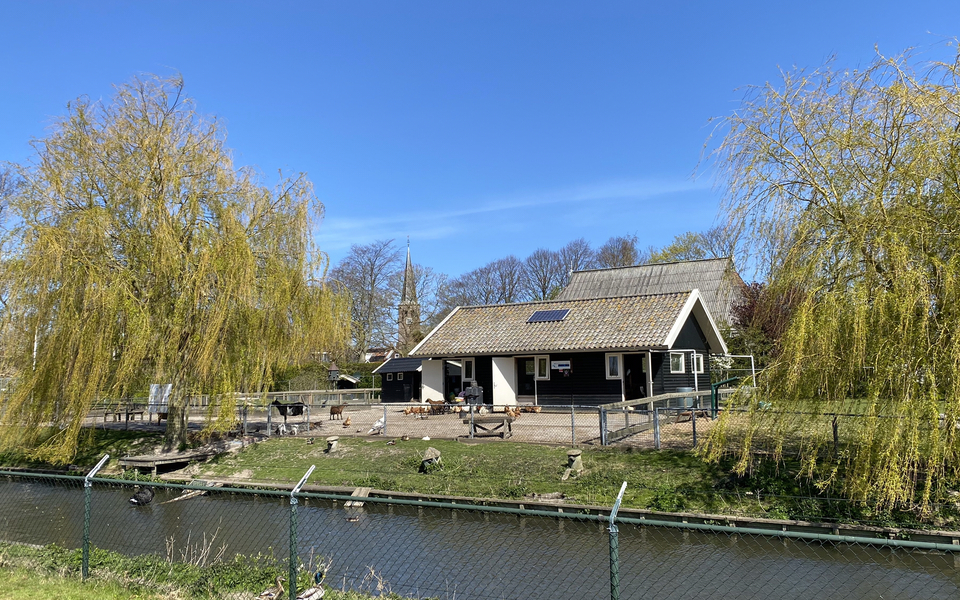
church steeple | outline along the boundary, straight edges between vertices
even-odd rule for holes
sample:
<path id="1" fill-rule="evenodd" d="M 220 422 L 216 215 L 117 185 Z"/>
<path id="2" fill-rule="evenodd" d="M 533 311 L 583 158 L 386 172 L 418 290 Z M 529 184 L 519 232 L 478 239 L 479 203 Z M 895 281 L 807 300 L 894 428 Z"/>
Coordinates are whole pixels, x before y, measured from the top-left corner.
<path id="1" fill-rule="evenodd" d="M 412 349 L 419 340 L 421 335 L 420 328 L 420 307 L 417 299 L 416 288 L 416 279 L 411 259 L 409 238 L 408 236 L 406 262 L 401 300 L 398 307 L 398 349 L 404 356 Z"/>
<path id="2" fill-rule="evenodd" d="M 406 264 L 405 268 L 403 289 L 402 293 L 401 304 L 417 304 L 417 300 L 414 271 L 411 259 L 409 238 L 408 236 L 407 245 Z"/>

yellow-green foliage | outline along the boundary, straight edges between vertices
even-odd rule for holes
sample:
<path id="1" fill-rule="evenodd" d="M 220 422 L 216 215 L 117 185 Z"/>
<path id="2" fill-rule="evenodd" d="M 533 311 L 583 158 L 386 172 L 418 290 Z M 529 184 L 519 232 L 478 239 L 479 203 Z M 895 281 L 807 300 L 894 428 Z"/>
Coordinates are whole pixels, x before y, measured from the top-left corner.
<path id="1" fill-rule="evenodd" d="M 887 507 L 927 508 L 946 478 L 956 477 L 960 459 L 960 236 L 960 62 L 921 64 L 909 56 L 879 57 L 863 71 L 786 72 L 782 86 L 753 89 L 735 114 L 726 120 L 727 132 L 719 154 L 729 184 L 728 206 L 732 221 L 752 231 L 756 256 L 768 270 L 773 289 L 801 291 L 803 298 L 781 343 L 778 359 L 759 379 L 759 393 L 745 400 L 752 424 L 741 429 L 741 420 L 729 414 L 714 430 L 703 451 L 715 457 L 731 449 L 734 440 L 745 469 L 752 449 L 763 443 L 779 454 L 789 440 L 796 441 L 807 473 L 820 475 L 823 484 Z M 784 411 L 863 413 L 851 442 L 835 457 L 831 428 L 804 426 L 817 419 Z M 760 401 L 773 404 L 774 411 L 762 411 Z"/>
<path id="2" fill-rule="evenodd" d="M 3 277 L 11 319 L 19 331 L 19 378 L 5 401 L 2 445 L 33 444 L 43 424 L 61 424 L 63 431 L 37 448 L 38 457 L 66 462 L 73 455 L 82 418 L 97 399 L 121 397 L 150 383 L 173 383 L 171 417 L 183 407 L 187 394 L 261 391 L 273 365 L 299 359 L 307 351 L 343 343 L 348 325 L 347 299 L 321 284 L 326 259 L 312 247 L 311 220 L 323 210 L 305 176 L 282 177 L 273 189 L 261 185 L 253 169 L 235 169 L 218 122 L 198 116 L 179 79 L 146 78 L 118 87 L 110 103 L 81 98 L 70 104 L 66 115 L 55 122 L 48 137 L 33 143 L 36 153 L 33 163 L 14 167 L 19 179 L 6 200 L 14 216 Z M 172 442 L 185 440 L 184 420 L 172 418 L 167 430 Z M 225 401 L 219 417 L 232 418 L 232 407 Z"/>

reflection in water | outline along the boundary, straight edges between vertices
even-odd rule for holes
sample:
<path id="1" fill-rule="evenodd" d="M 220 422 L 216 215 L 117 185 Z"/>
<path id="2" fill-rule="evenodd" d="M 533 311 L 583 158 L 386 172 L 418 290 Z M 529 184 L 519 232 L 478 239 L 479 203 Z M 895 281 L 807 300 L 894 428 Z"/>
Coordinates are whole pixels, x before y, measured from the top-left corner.
<path id="1" fill-rule="evenodd" d="M 370 568 L 398 594 L 447 598 L 519 598 L 570 599 L 607 597 L 609 593 L 609 536 L 603 523 L 388 505 L 369 503 L 362 509 L 346 509 L 328 500 L 304 499 L 298 509 L 300 559 L 306 560 L 313 552 L 333 559 L 327 582 L 334 587 L 370 587 Z M 960 578 L 952 555 L 803 542 L 759 537 L 720 535 L 621 525 L 620 529 L 621 597 L 669 599 L 816 598 L 851 600 L 882 598 L 955 598 L 960 596 Z M 178 561 L 206 543 L 231 554 L 272 554 L 283 561 L 288 557 L 289 498 L 217 491 L 206 496 L 170 503 L 181 491 L 157 487 L 154 502 L 146 507 L 130 506 L 131 488 L 94 485 L 90 540 L 95 546 L 130 554 L 170 554 Z M 83 487 L 77 481 L 0 479 L 0 539 L 37 544 L 55 543 L 76 549 L 82 543 Z"/>

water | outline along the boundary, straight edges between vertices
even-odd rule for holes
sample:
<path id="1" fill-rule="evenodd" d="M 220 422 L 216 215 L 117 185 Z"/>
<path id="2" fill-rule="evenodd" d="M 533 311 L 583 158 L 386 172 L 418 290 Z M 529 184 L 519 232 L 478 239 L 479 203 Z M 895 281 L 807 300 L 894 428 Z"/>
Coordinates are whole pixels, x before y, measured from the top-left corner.
<path id="1" fill-rule="evenodd" d="M 327 581 L 329 586 L 375 590 L 381 581 L 402 595 L 451 599 L 526 598 L 572 599 L 609 597 L 609 534 L 602 523 L 377 504 L 354 510 L 326 500 L 304 499 L 298 507 L 298 547 L 302 561 L 317 553 L 333 560 Z M 809 598 L 853 600 L 883 598 L 960 598 L 960 572 L 952 555 L 694 532 L 620 525 L 621 599 L 680 599 Z M 271 554 L 284 561 L 288 556 L 290 498 L 225 492 L 170 503 L 181 491 L 158 488 L 154 502 L 145 508 L 128 505 L 131 489 L 96 484 L 92 492 L 91 541 L 95 546 L 129 554 L 153 553 L 183 561 L 209 548 L 214 554 Z M 77 481 L 0 479 L 0 539 L 79 548 L 82 539 L 83 489 Z"/>

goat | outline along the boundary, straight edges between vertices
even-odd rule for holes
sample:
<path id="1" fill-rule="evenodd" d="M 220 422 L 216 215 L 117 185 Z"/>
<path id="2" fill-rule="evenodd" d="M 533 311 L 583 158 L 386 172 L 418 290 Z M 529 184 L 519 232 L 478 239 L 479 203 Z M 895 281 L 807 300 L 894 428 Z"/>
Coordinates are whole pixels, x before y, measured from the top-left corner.
<path id="1" fill-rule="evenodd" d="M 330 406 L 330 413 L 329 420 L 336 418 L 343 419 L 342 415 L 345 405 L 341 404 L 342 405 Z"/>

